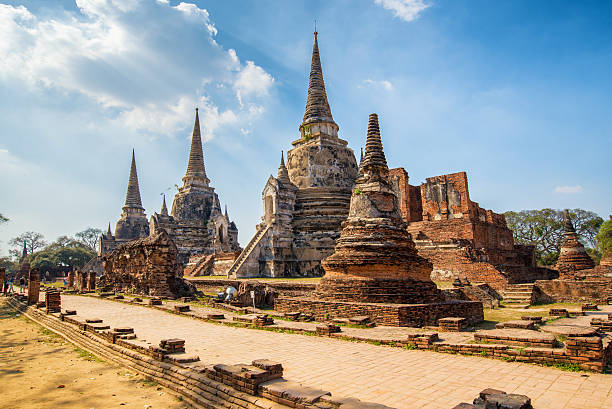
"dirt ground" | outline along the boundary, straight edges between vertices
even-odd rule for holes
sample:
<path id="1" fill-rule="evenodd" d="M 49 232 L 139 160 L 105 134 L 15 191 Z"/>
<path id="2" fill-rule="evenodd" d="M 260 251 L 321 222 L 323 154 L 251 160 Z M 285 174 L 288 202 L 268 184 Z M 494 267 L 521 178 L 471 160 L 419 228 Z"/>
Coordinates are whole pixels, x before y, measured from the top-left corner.
<path id="1" fill-rule="evenodd" d="M 128 408 L 141 409 L 177 409 L 187 407 L 164 388 L 130 371 L 115 365 L 101 361 L 94 356 L 89 354 L 9 308 L 4 297 L 0 297 L 0 409 L 53 409 L 57 408 L 76 409 Z"/>

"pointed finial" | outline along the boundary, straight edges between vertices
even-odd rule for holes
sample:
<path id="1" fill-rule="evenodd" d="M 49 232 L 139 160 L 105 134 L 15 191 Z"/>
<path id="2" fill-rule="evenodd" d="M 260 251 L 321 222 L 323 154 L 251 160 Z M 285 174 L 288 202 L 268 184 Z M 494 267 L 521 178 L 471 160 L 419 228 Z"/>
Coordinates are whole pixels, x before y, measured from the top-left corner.
<path id="1" fill-rule="evenodd" d="M 282 183 L 288 184 L 291 183 L 289 176 L 288 171 L 285 165 L 284 158 L 284 153 L 285 152 L 281 151 L 281 159 L 278 171 L 278 180 Z"/>
<path id="2" fill-rule="evenodd" d="M 567 233 L 574 233 L 575 229 L 571 220 L 571 215 L 570 217 L 569 209 L 565 209 L 564 212 L 564 232 Z"/>
<path id="3" fill-rule="evenodd" d="M 166 205 L 165 196 L 165 192 L 163 195 L 163 199 L 161 211 L 161 214 L 167 216 L 168 214 L 168 210 Z"/>
<path id="4" fill-rule="evenodd" d="M 316 42 L 316 38 L 318 33 L 317 31 L 316 20 L 316 18 L 314 21 L 314 30 L 315 40 Z"/>
<path id="5" fill-rule="evenodd" d="M 334 122 L 327 98 L 318 47 L 318 34 L 315 30 L 314 35 L 314 41 L 312 55 L 310 76 L 309 80 L 308 93 L 305 114 L 303 120 L 303 124 L 322 121 L 334 123 Z"/>
<path id="6" fill-rule="evenodd" d="M 135 160 L 135 152 L 133 148 L 132 157 L 128 185 L 126 194 L 126 198 L 124 207 L 130 207 L 134 208 L 143 209 L 141 199 L 139 188 L 139 184 L 136 165 Z"/>
<path id="7" fill-rule="evenodd" d="M 226 220 L 229 221 L 228 211 L 227 207 L 227 203 L 225 206 L 225 211 L 224 215 Z"/>
<path id="8" fill-rule="evenodd" d="M 107 233 L 107 237 L 109 237 L 110 238 L 112 236 L 111 225 L 109 221 L 108 226 Z"/>
<path id="9" fill-rule="evenodd" d="M 22 254 L 22 259 L 26 257 L 27 255 L 27 249 L 26 240 L 24 240 L 24 244 Z"/>
<path id="10" fill-rule="evenodd" d="M 195 118 L 189 157 L 187 170 L 183 180 L 195 178 L 204 179 L 207 186 L 208 184 L 204 163 L 199 117 L 198 108 L 196 108 Z"/>
<path id="11" fill-rule="evenodd" d="M 361 169 L 375 169 L 388 170 L 387 164 L 382 145 L 377 114 L 374 113 L 369 115 L 368 131 L 367 132 L 365 155 L 361 164 Z"/>

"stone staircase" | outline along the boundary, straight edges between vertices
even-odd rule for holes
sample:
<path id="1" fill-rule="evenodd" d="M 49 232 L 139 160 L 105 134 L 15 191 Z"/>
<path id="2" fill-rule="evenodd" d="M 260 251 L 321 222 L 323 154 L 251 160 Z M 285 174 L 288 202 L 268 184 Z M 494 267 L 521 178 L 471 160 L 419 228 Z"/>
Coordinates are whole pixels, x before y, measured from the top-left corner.
<path id="1" fill-rule="evenodd" d="M 234 262 L 228 271 L 228 277 L 235 277 L 244 264 L 249 258 L 253 251 L 264 237 L 271 227 L 272 226 L 268 225 L 257 231 L 257 232 L 247 245 Z"/>
<path id="2" fill-rule="evenodd" d="M 527 308 L 535 301 L 534 292 L 534 288 L 535 284 L 531 283 L 524 283 L 522 284 L 509 284 L 504 290 L 500 291 L 503 303 L 508 306 L 514 308 Z"/>
<path id="3" fill-rule="evenodd" d="M 189 262 L 185 267 L 185 276 L 190 276 L 194 277 L 210 275 L 212 274 L 215 258 L 215 254 L 205 255 L 201 257 L 194 262 Z"/>

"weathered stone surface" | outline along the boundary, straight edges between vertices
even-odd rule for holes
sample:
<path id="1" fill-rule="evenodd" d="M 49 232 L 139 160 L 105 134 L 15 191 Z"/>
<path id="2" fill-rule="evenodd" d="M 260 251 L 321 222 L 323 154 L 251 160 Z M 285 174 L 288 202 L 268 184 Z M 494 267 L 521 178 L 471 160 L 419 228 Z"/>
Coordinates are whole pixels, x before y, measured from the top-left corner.
<path id="1" fill-rule="evenodd" d="M 573 278 L 573 274 L 577 271 L 591 269 L 594 267 L 594 263 L 590 256 L 586 253 L 584 246 L 579 241 L 579 237 L 575 230 L 570 217 L 569 210 L 564 210 L 564 217 L 565 221 L 564 226 L 564 240 L 561 246 L 560 253 L 556 266 L 560 273 L 560 278 Z"/>
<path id="2" fill-rule="evenodd" d="M 293 148 L 287 152 L 287 166 L 282 158 L 277 177 L 270 176 L 262 193 L 264 205 L 263 223 L 259 225 L 257 233 L 231 268 L 230 274 L 239 277 L 272 276 L 319 276 L 323 274 L 321 260 L 333 253 L 335 241 L 339 236 L 342 222 L 346 219 L 350 204 L 351 190 L 358 172 L 357 165 L 353 151 L 347 147 L 347 142 L 338 137 L 338 126 L 333 120 L 326 96 L 317 42 L 315 37 L 306 110 L 303 123 L 299 126 L 300 138 L 292 142 Z"/>
<path id="3" fill-rule="evenodd" d="M 534 246 L 514 245 L 512 231 L 507 227 L 504 215 L 484 209 L 470 199 L 466 172 L 460 172 L 427 178 L 425 183 L 418 186 L 410 186 L 407 172 L 402 167 L 390 170 L 392 183 L 399 200 L 402 217 L 408 224 L 408 230 L 414 239 L 419 255 L 433 263 L 432 280 L 437 281 L 449 281 L 460 278 L 476 282 L 485 282 L 497 289 L 504 288 L 507 284 L 534 281 L 532 280 L 554 278 L 555 272 L 535 266 Z"/>
<path id="4" fill-rule="evenodd" d="M 183 184 L 174 198 L 171 213 L 168 214 L 164 196 L 161 213 L 156 213 L 151 217 L 150 226 L 151 234 L 155 234 L 162 230 L 166 230 L 178 248 L 180 262 L 186 264 L 191 256 L 213 254 L 217 252 L 232 252 L 240 249 L 237 236 L 238 230 L 234 222 L 230 221 L 226 207 L 224 215 L 219 199 L 206 174 L 204 162 L 198 111 L 196 108 L 196 113 L 187 170 L 183 179 Z"/>
<path id="5" fill-rule="evenodd" d="M 149 223 L 145 214 L 145 210 L 142 205 L 141 199 L 134 151 L 133 151 L 125 203 L 123 207 L 121 216 L 115 227 L 115 235 L 113 236 L 109 223 L 107 233 L 102 235 L 99 240 L 99 254 L 105 254 L 115 249 L 121 244 L 133 240 L 149 236 Z"/>
<path id="6" fill-rule="evenodd" d="M 441 294 L 429 277 L 431 272 L 431 264 L 417 254 L 414 244 L 404 227 L 397 204 L 396 196 L 390 183 L 388 169 L 382 148 L 377 115 L 370 115 L 365 157 L 360 167 L 360 175 L 356 182 L 352 196 L 348 219 L 343 224 L 341 235 L 337 242 L 334 254 L 325 259 L 322 263 L 326 273 L 315 291 L 315 298 L 343 301 L 400 303 L 437 302 L 441 300 Z"/>
<path id="7" fill-rule="evenodd" d="M 451 316 L 466 318 L 467 324 L 482 319 L 482 304 L 460 301 L 445 304 L 443 294 L 430 279 L 431 263 L 419 256 L 401 217 L 397 200 L 389 178 L 389 172 L 382 147 L 377 114 L 371 114 L 369 120 L 366 153 L 360 166 L 360 173 L 354 188 L 348 217 L 345 222 L 333 254 L 322 261 L 325 274 L 310 298 L 280 298 L 275 301 L 275 309 L 281 312 L 302 311 L 320 318 L 322 314 L 330 318 L 346 318 L 356 315 L 368 315 L 374 322 L 398 326 L 436 325 L 438 319 Z"/>
<path id="8" fill-rule="evenodd" d="M 185 282 L 182 278 L 182 265 L 177 261 L 178 251 L 168 234 L 163 231 L 147 238 L 129 242 L 120 246 L 114 251 L 102 256 L 105 272 L 100 280 L 103 287 L 117 291 L 155 296 L 176 298 L 180 296 L 191 295 L 195 290 L 193 286 Z"/>

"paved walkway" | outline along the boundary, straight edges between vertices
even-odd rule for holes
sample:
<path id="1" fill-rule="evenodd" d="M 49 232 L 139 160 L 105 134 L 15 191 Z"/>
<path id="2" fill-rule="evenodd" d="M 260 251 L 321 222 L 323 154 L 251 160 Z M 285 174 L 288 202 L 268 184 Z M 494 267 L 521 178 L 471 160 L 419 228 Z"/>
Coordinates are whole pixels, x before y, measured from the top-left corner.
<path id="1" fill-rule="evenodd" d="M 86 318 L 99 317 L 112 327 L 123 326 L 133 327 L 138 337 L 156 345 L 160 339 L 175 337 L 185 339 L 187 353 L 198 355 L 203 363 L 247 363 L 254 359 L 266 358 L 282 362 L 286 379 L 327 390 L 338 396 L 350 396 L 403 409 L 422 408 L 449 409 L 461 402 L 471 402 L 482 389 L 489 387 L 530 396 L 536 409 L 603 409 L 612 407 L 612 375 L 585 373 L 573 373 L 529 364 L 511 363 L 492 359 L 396 348 L 349 342 L 326 338 L 231 327 L 204 322 L 148 308 L 89 297 L 62 295 L 62 308 L 77 310 L 78 316 Z"/>

